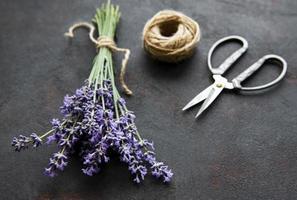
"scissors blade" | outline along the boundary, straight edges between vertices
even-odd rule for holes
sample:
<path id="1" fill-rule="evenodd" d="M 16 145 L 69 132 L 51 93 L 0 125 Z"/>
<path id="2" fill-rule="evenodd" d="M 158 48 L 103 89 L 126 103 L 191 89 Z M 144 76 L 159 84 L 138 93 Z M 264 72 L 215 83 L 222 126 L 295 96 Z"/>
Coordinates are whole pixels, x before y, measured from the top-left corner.
<path id="1" fill-rule="evenodd" d="M 208 97 L 207 98 L 202 105 L 200 109 L 195 118 L 197 118 L 202 112 L 208 108 L 210 104 L 214 101 L 224 88 L 225 87 L 217 87 L 215 86 L 217 85 L 213 84 L 210 92 L 209 93 Z"/>
<path id="2" fill-rule="evenodd" d="M 196 96 L 182 109 L 183 111 L 186 110 L 202 101 L 208 97 L 210 92 L 212 91 L 210 90 L 214 87 L 211 85 L 205 89 Z"/>

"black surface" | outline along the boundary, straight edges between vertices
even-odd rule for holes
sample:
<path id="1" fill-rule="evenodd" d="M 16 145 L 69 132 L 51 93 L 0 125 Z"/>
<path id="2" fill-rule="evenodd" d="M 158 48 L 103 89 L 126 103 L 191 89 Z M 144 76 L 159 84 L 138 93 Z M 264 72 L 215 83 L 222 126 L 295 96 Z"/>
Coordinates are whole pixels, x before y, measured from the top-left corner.
<path id="1" fill-rule="evenodd" d="M 83 83 L 90 71 L 92 60 L 95 54 L 94 46 L 89 40 L 85 31 L 80 30 L 72 42 L 62 35 L 73 22 L 92 19 L 95 8 L 102 2 L 93 0 L 83 1 L 74 1 L 0 0 L 0 7 L 0 83 L 1 87 L 0 92 L 0 199 L 6 200 L 31 199 L 114 199 L 176 199 L 229 200 L 280 199 L 293 200 L 297 198 L 297 109 L 297 69 L 296 64 L 297 0 L 248 0 L 244 1 L 226 0 L 181 0 L 113 1 L 121 5 L 122 19 L 117 32 L 119 47 L 131 48 L 132 54 L 127 71 L 127 82 L 136 95 L 127 99 L 129 108 L 136 112 L 138 129 L 144 137 L 154 140 L 159 159 L 167 163 L 174 171 L 175 175 L 171 185 L 164 185 L 148 176 L 144 183 L 138 186 L 132 182 L 126 166 L 114 158 L 100 174 L 90 178 L 81 173 L 79 159 L 73 159 L 66 171 L 53 179 L 43 176 L 43 168 L 47 165 L 49 156 L 56 150 L 55 146 L 44 146 L 37 151 L 31 150 L 15 154 L 10 146 L 11 138 L 20 133 L 29 134 L 33 131 L 42 132 L 50 128 L 48 120 L 59 115 L 58 109 L 65 93 L 71 93 Z M 205 114 L 199 120 L 194 120 L 198 107 L 182 114 L 181 108 L 195 95 L 211 83 L 210 74 L 206 65 L 206 56 L 211 45 L 220 38 L 232 34 L 243 35 L 249 42 L 249 51 L 228 74 L 231 77 L 256 61 L 259 57 L 269 53 L 279 54 L 288 61 L 288 73 L 282 83 L 268 91 L 255 95 L 246 95 L 230 92 L 224 92 Z M 194 57 L 178 65 L 170 65 L 153 61 L 144 52 L 141 46 L 141 32 L 145 22 L 158 11 L 167 8 L 175 9 L 183 12 L 199 22 L 202 30 L 202 38 Z M 268 66 L 246 84 L 252 85 L 271 80 L 278 72 L 277 67 Z M 232 46 L 216 54 L 215 62 L 220 63 L 236 46 Z M 117 64 L 120 65 L 120 55 L 116 55 Z"/>

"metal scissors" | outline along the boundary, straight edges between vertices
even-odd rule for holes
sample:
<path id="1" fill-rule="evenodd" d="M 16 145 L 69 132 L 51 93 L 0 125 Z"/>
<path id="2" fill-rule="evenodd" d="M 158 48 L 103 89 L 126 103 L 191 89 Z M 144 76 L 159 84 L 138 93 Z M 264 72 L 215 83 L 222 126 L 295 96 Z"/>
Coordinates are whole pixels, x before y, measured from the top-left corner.
<path id="1" fill-rule="evenodd" d="M 235 89 L 247 91 L 251 91 L 264 89 L 274 85 L 280 81 L 284 77 L 287 70 L 287 62 L 281 57 L 277 55 L 272 54 L 266 55 L 261 58 L 236 77 L 230 82 L 226 79 L 223 75 L 248 49 L 248 42 L 243 37 L 234 35 L 225 37 L 219 40 L 210 48 L 207 61 L 209 69 L 213 75 L 214 83 L 201 92 L 188 103 L 182 110 L 186 110 L 191 107 L 203 101 L 204 101 L 199 111 L 196 116 L 196 118 L 205 110 L 210 106 L 210 105 L 218 96 L 225 88 L 230 90 Z M 280 62 L 282 66 L 282 70 L 279 76 L 274 80 L 266 84 L 254 87 L 244 87 L 240 84 L 249 77 L 263 65 L 265 61 L 274 59 Z M 242 43 L 242 47 L 233 53 L 217 68 L 213 68 L 211 60 L 213 52 L 218 46 L 227 41 L 231 41 L 232 40 L 236 40 Z"/>

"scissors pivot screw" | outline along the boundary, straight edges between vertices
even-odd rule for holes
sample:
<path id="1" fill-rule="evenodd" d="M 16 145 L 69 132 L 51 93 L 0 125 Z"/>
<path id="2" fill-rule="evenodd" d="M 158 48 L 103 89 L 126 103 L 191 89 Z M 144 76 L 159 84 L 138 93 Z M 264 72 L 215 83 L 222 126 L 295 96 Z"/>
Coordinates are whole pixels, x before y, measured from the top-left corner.
<path id="1" fill-rule="evenodd" d="M 219 88 L 223 87 L 223 84 L 219 83 L 215 85 Z"/>

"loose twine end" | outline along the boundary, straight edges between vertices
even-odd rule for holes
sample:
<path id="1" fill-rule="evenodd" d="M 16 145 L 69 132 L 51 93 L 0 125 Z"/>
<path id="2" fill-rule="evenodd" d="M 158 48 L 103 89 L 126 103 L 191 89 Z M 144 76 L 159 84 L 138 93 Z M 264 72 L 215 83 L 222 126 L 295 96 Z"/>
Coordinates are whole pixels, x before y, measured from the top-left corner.
<path id="1" fill-rule="evenodd" d="M 94 35 L 95 27 L 91 24 L 87 22 L 80 22 L 71 26 L 68 31 L 64 34 L 65 36 L 73 38 L 74 36 L 74 30 L 81 27 L 85 27 L 85 28 L 89 29 L 89 37 L 91 41 L 95 44 L 97 49 L 102 48 L 100 47 L 105 47 L 113 51 L 123 52 L 124 53 L 124 57 L 122 60 L 122 66 L 120 72 L 120 78 L 119 76 L 120 83 L 126 95 L 132 95 L 133 93 L 126 84 L 124 79 L 126 71 L 126 67 L 130 56 L 130 50 L 125 48 L 121 48 L 117 47 L 117 46 L 113 39 L 106 36 L 101 36 L 97 39 L 94 38 Z"/>
<path id="2" fill-rule="evenodd" d="M 71 33 L 69 32 L 66 32 L 65 34 L 64 32 L 64 36 L 72 38 L 75 36 Z"/>

